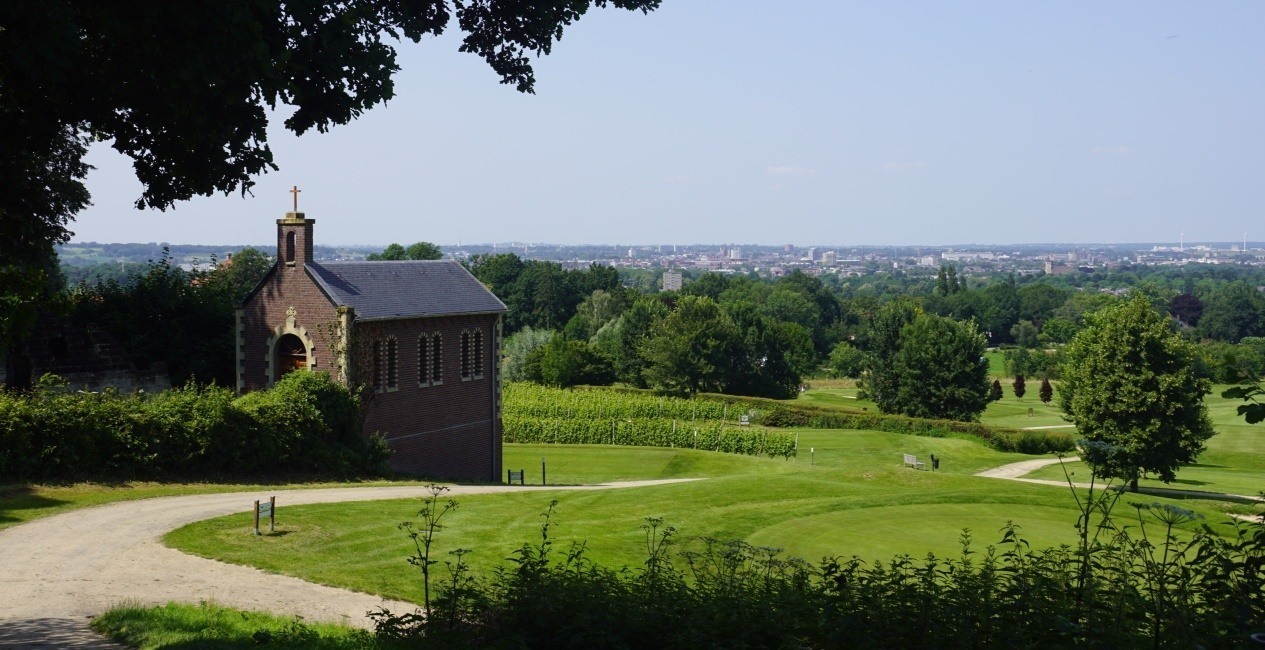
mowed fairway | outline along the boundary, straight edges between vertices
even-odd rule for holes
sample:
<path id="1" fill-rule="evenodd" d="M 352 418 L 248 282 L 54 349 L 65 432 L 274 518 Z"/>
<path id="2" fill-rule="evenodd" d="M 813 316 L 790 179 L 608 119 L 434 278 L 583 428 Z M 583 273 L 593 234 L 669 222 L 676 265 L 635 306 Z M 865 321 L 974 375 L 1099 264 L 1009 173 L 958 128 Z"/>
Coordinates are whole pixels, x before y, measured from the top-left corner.
<path id="1" fill-rule="evenodd" d="M 1065 429 L 1069 431 L 1074 428 L 1063 418 L 1057 403 L 1057 391 L 1051 404 L 1043 404 L 1038 397 L 1040 379 L 1031 380 L 1027 383 L 1025 397 L 1021 400 L 1014 396 L 1010 380 L 1002 380 L 1004 397 L 1000 400 L 989 404 L 979 420 L 984 424 L 1018 429 L 1033 427 Z M 830 408 L 863 409 L 877 413 L 878 409 L 871 400 L 857 398 L 857 389 L 849 382 L 825 381 L 799 395 L 798 402 Z"/>
<path id="2" fill-rule="evenodd" d="M 477 572 L 486 576 L 523 544 L 539 540 L 540 516 L 553 498 L 558 500 L 551 537 L 560 556 L 573 543 L 585 543 L 589 558 L 608 566 L 638 566 L 645 560 L 644 518 L 659 517 L 675 528 L 680 548 L 699 548 L 704 537 L 785 548 L 812 561 L 829 554 L 883 560 L 897 553 L 957 555 L 962 528 L 971 528 L 977 550 L 1001 540 L 1000 529 L 1011 519 L 1022 526 L 1022 535 L 1037 547 L 1072 542 L 1077 512 L 1067 489 L 971 476 L 978 470 L 1032 457 L 997 452 L 971 439 L 917 437 L 879 432 L 801 430 L 799 460 L 786 461 L 683 450 L 590 446 L 506 445 L 505 466 L 526 469 L 528 483 L 539 483 L 540 457 L 545 456 L 550 484 L 646 478 L 699 478 L 703 480 L 662 486 L 589 492 L 546 491 L 465 497 L 444 522 L 447 527 L 437 536 L 435 557 L 445 561 L 453 548 L 474 549 L 467 557 Z M 285 507 L 280 503 L 277 535 L 257 537 L 250 533 L 247 513 L 192 524 L 167 535 L 166 543 L 189 552 L 333 585 L 416 602 L 422 596 L 417 570 L 405 562 L 413 547 L 397 523 L 416 519 L 418 500 Z M 934 454 L 944 459 L 940 473 L 903 468 L 901 453 Z M 1187 501 L 1182 505 L 1200 510 L 1213 522 L 1226 521 L 1219 504 Z"/>
<path id="3" fill-rule="evenodd" d="M 1224 399 L 1219 394 L 1229 386 L 1216 386 L 1205 402 L 1217 433 L 1206 442 L 1206 449 L 1200 456 L 1197 464 L 1182 468 L 1177 472 L 1177 480 L 1169 484 L 1148 478 L 1140 481 L 1140 485 L 1198 491 L 1216 492 L 1253 496 L 1265 491 L 1265 424 L 1249 425 L 1235 412 L 1241 401 Z M 1063 480 L 1063 471 L 1054 465 L 1032 473 L 1029 477 Z M 1077 481 L 1088 478 L 1088 468 L 1081 463 L 1068 463 L 1068 470 L 1074 472 Z"/>

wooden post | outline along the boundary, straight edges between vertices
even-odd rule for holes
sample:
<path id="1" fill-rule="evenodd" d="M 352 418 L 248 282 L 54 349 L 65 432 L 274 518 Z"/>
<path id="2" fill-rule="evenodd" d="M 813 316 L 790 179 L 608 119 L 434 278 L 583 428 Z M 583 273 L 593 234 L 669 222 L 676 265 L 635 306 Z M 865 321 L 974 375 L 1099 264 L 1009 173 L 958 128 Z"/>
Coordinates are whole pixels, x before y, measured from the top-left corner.
<path id="1" fill-rule="evenodd" d="M 254 523 L 254 531 L 256 535 L 261 535 L 259 527 L 259 507 L 260 503 L 257 499 L 254 502 L 254 511 L 253 515 Z"/>
<path id="2" fill-rule="evenodd" d="M 270 526 L 270 533 L 275 532 L 275 515 L 276 507 L 275 503 L 276 499 L 275 495 L 270 498 L 270 510 L 269 508 L 270 520 L 269 522 Z"/>
<path id="3" fill-rule="evenodd" d="M 546 481 L 546 464 L 545 457 L 542 456 L 541 464 L 542 470 L 542 486 L 547 484 Z"/>

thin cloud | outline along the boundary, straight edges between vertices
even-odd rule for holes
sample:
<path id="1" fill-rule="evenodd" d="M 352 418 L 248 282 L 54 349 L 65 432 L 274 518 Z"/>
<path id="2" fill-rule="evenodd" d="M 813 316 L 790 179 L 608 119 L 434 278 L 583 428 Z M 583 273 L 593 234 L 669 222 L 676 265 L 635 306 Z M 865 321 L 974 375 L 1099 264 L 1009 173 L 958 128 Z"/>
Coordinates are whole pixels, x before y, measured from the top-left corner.
<path id="1" fill-rule="evenodd" d="M 886 162 L 877 167 L 878 170 L 888 172 L 899 172 L 914 169 L 918 169 L 926 167 L 926 162 Z"/>
<path id="2" fill-rule="evenodd" d="M 1131 151 L 1128 147 L 1116 145 L 1117 146 L 1097 146 L 1092 148 L 1091 152 L 1096 155 L 1121 155 L 1130 153 Z"/>
<path id="3" fill-rule="evenodd" d="M 788 166 L 770 166 L 766 168 L 766 175 L 777 177 L 804 176 L 812 176 L 817 174 L 817 171 L 806 167 Z"/>

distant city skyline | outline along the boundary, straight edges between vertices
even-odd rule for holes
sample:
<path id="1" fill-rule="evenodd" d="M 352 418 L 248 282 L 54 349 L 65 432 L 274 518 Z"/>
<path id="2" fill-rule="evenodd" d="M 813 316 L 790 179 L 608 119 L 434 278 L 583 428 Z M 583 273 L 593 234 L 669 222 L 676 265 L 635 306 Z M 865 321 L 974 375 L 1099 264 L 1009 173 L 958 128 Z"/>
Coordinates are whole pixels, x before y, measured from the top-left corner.
<path id="1" fill-rule="evenodd" d="M 316 221 L 318 245 L 384 245 L 391 242 L 541 243 L 639 246 L 686 241 L 841 246 L 928 246 L 1138 242 L 1239 243 L 1265 215 L 1265 94 L 1264 3 L 1245 1 L 1210 4 L 1167 2 L 1075 3 L 1043 6 L 997 2 L 887 4 L 666 0 L 660 9 L 645 16 L 613 9 L 594 10 L 569 29 L 552 54 L 537 61 L 538 95 L 524 96 L 501 84 L 479 58 L 457 52 L 455 33 L 420 44 L 401 43 L 395 100 L 330 133 L 295 137 L 280 126 L 285 110 L 273 116 L 271 142 L 280 170 L 260 177 L 251 197 L 197 198 L 165 214 L 131 209 L 141 190 L 126 160 L 101 143 L 89 155 L 93 204 L 71 227 L 77 241 L 213 244 L 272 241 L 274 220 L 291 208 L 290 186 L 300 186 L 299 208 Z"/>

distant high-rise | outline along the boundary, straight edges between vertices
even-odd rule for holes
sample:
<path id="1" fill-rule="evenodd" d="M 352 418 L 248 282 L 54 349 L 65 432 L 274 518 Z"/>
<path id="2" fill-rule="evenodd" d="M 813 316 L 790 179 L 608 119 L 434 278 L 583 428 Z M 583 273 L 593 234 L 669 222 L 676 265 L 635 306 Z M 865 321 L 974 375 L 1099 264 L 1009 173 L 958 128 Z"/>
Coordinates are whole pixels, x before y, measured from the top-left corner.
<path id="1" fill-rule="evenodd" d="M 680 291 L 682 287 L 682 275 L 680 271 L 671 270 L 673 271 L 666 271 L 662 277 L 662 285 L 664 291 Z"/>
<path id="2" fill-rule="evenodd" d="M 837 261 L 837 253 L 834 251 L 825 251 L 821 257 L 821 262 L 823 266 L 832 267 L 836 265 Z"/>

